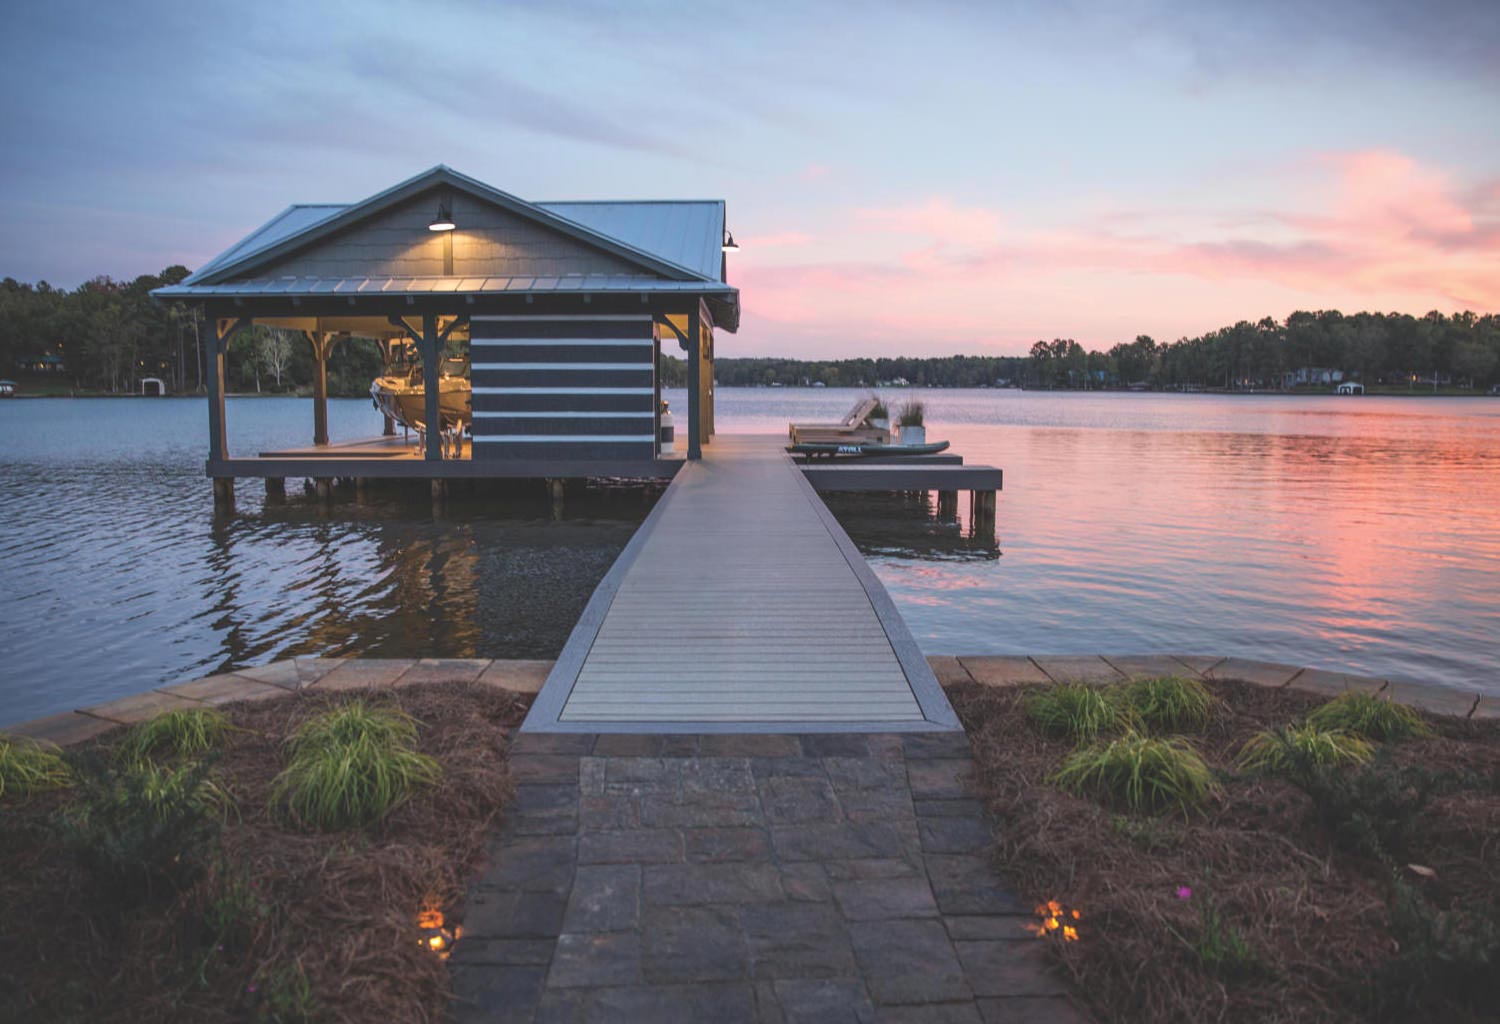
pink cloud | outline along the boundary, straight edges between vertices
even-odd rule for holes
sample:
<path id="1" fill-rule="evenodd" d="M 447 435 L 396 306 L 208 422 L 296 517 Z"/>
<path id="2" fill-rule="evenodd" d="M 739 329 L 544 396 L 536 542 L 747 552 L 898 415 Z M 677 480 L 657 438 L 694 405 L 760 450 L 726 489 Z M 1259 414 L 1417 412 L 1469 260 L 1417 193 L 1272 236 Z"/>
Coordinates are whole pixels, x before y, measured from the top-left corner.
<path id="1" fill-rule="evenodd" d="M 1272 210 L 1227 207 L 1205 213 L 1175 206 L 1134 208 L 1077 222 L 1023 226 L 998 208 L 962 205 L 940 196 L 904 206 L 848 209 L 817 241 L 799 246 L 797 263 L 778 262 L 772 245 L 765 261 L 751 256 L 739 268 L 748 320 L 826 337 L 842 327 L 852 353 L 865 339 L 882 338 L 915 353 L 951 343 L 972 348 L 980 338 L 1018 344 L 1017 321 L 1037 325 L 1037 334 L 1072 336 L 1103 345 L 1144 330 L 1161 337 L 1200 332 L 1240 318 L 1286 313 L 1296 306 L 1395 309 L 1500 310 L 1500 184 L 1465 187 L 1440 170 L 1399 153 L 1374 150 L 1325 154 L 1282 170 L 1286 207 Z M 853 254 L 827 251 L 855 239 Z M 1226 196 L 1235 196 L 1233 182 L 1222 185 Z"/>

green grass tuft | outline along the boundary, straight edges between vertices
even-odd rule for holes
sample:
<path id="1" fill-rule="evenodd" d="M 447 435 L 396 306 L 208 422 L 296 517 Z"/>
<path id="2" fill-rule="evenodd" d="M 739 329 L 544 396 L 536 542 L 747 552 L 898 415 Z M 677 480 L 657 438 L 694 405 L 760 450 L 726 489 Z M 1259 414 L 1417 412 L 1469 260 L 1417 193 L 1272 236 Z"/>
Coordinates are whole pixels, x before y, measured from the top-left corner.
<path id="1" fill-rule="evenodd" d="M 163 758 L 191 757 L 213 750 L 234 728 L 226 716 L 213 708 L 172 710 L 155 716 L 134 726 L 126 735 L 117 749 L 117 756 L 127 764 Z"/>
<path id="2" fill-rule="evenodd" d="M 0 738 L 0 798 L 8 793 L 29 795 L 36 792 L 68 786 L 73 780 L 66 763 L 58 753 L 30 740 L 15 740 Z"/>
<path id="3" fill-rule="evenodd" d="M 1180 737 L 1154 738 L 1129 730 L 1120 738 L 1074 752 L 1053 777 L 1053 782 L 1068 792 L 1088 796 L 1135 811 L 1153 812 L 1175 807 L 1185 811 L 1201 805 L 1216 789 L 1212 772 L 1194 748 Z"/>
<path id="4" fill-rule="evenodd" d="M 1200 681 L 1178 677 L 1159 677 L 1136 680 L 1122 686 L 1117 691 L 1119 699 L 1137 720 L 1151 729 L 1163 731 L 1200 731 L 1210 723 L 1219 705 L 1218 701 Z"/>
<path id="5" fill-rule="evenodd" d="M 1070 738 L 1080 742 L 1088 742 L 1128 724 L 1128 714 L 1104 688 L 1080 683 L 1066 683 L 1037 690 L 1026 699 L 1027 716 L 1047 735 Z"/>
<path id="6" fill-rule="evenodd" d="M 1414 709 L 1374 694 L 1349 691 L 1321 706 L 1308 715 L 1308 724 L 1323 730 L 1336 730 L 1376 741 L 1396 741 L 1433 736 L 1433 731 Z"/>
<path id="7" fill-rule="evenodd" d="M 317 715 L 301 725 L 288 742 L 289 763 L 273 782 L 272 799 L 294 822 L 326 831 L 362 826 L 380 820 L 407 799 L 420 786 L 435 783 L 442 774 L 437 761 L 414 750 L 418 723 L 400 710 L 372 707 L 357 699 L 341 707 Z"/>
<path id="8" fill-rule="evenodd" d="M 1310 723 L 1303 725 L 1292 725 L 1263 731 L 1250 738 L 1241 750 L 1238 760 L 1241 769 L 1265 774 L 1288 775 L 1304 771 L 1309 767 L 1332 767 L 1368 763 L 1375 753 L 1370 743 L 1360 737 L 1338 730 L 1323 730 Z"/>

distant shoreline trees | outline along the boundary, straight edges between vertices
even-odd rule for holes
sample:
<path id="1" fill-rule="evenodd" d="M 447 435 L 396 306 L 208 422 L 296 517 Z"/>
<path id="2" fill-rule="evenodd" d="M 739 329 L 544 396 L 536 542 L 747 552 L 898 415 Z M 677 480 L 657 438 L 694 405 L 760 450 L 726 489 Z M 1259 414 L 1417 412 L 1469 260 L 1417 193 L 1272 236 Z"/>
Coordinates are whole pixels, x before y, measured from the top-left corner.
<path id="1" fill-rule="evenodd" d="M 1068 389 L 1129 388 L 1267 391 L 1326 386 L 1343 379 L 1389 388 L 1466 386 L 1481 390 L 1500 383 L 1500 316 L 1433 312 L 1420 317 L 1396 313 L 1296 312 L 1281 321 L 1265 317 L 1164 344 L 1143 335 L 1102 350 L 1088 350 L 1072 339 L 1038 340 L 1024 356 L 952 356 L 806 360 L 766 357 L 717 359 L 714 376 L 722 386 L 877 386 L 889 383 L 944 387 L 1015 386 Z M 144 376 L 165 379 L 175 394 L 203 389 L 206 325 L 186 306 L 156 303 L 149 291 L 182 280 L 190 271 L 175 266 L 125 282 L 99 276 L 69 291 L 7 278 L 0 282 L 0 375 L 86 392 L 130 393 Z M 311 347 L 289 332 L 258 326 L 237 336 L 229 350 L 227 371 L 230 390 L 306 390 L 314 371 Z M 330 395 L 363 395 L 383 365 L 376 344 L 358 339 L 335 346 L 327 368 Z M 662 375 L 665 386 L 684 386 L 687 370 L 674 345 L 663 345 Z"/>
<path id="2" fill-rule="evenodd" d="M 167 381 L 171 394 L 190 393 L 204 389 L 207 327 L 193 309 L 180 304 L 160 304 L 149 296 L 153 289 L 179 282 L 190 274 L 186 267 L 172 266 L 155 275 L 143 275 L 128 283 L 98 276 L 71 290 L 54 289 L 44 281 L 34 285 L 7 278 L 0 280 L 0 378 L 17 377 L 27 390 L 122 394 L 138 392 L 140 379 L 152 377 Z M 311 387 L 313 364 L 312 348 L 294 332 L 258 325 L 237 335 L 228 349 L 226 372 L 230 391 L 304 391 Z M 335 346 L 327 363 L 330 395 L 364 395 L 383 365 L 375 343 L 357 339 Z"/>
<path id="3" fill-rule="evenodd" d="M 1326 386 L 1345 380 L 1386 387 L 1461 386 L 1482 390 L 1500 382 L 1500 316 L 1465 312 L 1447 316 L 1435 311 L 1418 318 L 1407 314 L 1296 312 L 1280 322 L 1272 318 L 1240 323 L 1164 345 L 1145 335 L 1104 350 L 1087 350 L 1071 338 L 1035 342 L 1026 356 L 972 356 L 861 358 L 825 361 L 772 358 L 724 358 L 715 360 L 715 381 L 722 386 L 874 386 L 894 384 L 946 387 L 1016 386 L 1045 389 L 1113 389 L 1126 388 L 1267 391 Z M 671 387 L 685 383 L 685 364 L 678 356 L 664 354 L 664 378 Z"/>

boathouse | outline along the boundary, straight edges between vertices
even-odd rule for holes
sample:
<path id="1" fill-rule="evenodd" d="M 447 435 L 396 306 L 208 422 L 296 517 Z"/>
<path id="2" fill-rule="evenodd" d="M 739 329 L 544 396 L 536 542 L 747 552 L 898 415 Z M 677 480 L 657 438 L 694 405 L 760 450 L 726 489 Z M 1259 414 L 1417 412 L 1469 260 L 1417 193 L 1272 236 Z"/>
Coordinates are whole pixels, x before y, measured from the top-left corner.
<path id="1" fill-rule="evenodd" d="M 686 353 L 689 409 L 675 411 L 686 459 L 698 459 L 712 435 L 714 329 L 738 330 L 739 292 L 727 282 L 725 253 L 731 246 L 723 200 L 528 202 L 441 165 L 352 205 L 292 205 L 180 283 L 153 291 L 155 298 L 199 307 L 208 330 L 209 439 L 206 469 L 218 495 L 232 497 L 234 478 L 310 478 L 671 477 L 683 459 L 658 453 L 661 349 Z M 428 430 L 421 451 L 390 437 L 330 445 L 327 426 L 326 361 L 336 345 L 357 337 L 376 341 L 388 361 L 395 343 L 414 342 L 422 365 L 426 423 L 439 423 L 440 369 L 449 343 L 468 344 L 472 394 L 472 443 L 446 444 L 437 430 Z M 254 323 L 294 330 L 306 337 L 315 358 L 312 446 L 298 450 L 230 456 L 225 410 L 225 356 L 232 338 Z"/>

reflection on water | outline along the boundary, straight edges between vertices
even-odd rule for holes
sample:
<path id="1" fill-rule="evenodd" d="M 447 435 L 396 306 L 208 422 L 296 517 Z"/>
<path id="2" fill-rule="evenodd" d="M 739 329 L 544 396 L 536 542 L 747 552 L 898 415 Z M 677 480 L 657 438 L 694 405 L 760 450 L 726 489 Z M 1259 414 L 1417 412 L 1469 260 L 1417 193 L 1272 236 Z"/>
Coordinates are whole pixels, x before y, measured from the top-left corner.
<path id="1" fill-rule="evenodd" d="M 425 489 L 377 488 L 360 505 L 346 500 L 325 511 L 291 479 L 285 504 L 266 504 L 258 481 L 241 481 L 236 516 L 214 517 L 210 485 L 202 474 L 206 411 L 200 401 L 24 401 L 0 403 L 0 523 L 0 723 L 16 721 L 214 672 L 304 654 L 404 657 L 554 657 L 595 587 L 649 509 L 656 492 L 639 490 L 569 492 L 560 522 L 539 484 L 451 498 L 438 519 Z M 311 423 L 308 402 L 292 398 L 230 401 L 229 422 L 239 451 L 304 442 Z M 332 402 L 335 438 L 379 433 L 380 423 L 367 402 Z"/>
<path id="2" fill-rule="evenodd" d="M 955 518 L 939 514 L 930 496 L 830 494 L 829 503 L 883 579 L 919 640 L 930 653 L 1199 651 L 1257 657 L 1500 691 L 1500 400 L 1038 394 L 994 391 L 927 391 L 928 432 L 968 458 L 1005 469 L 995 538 L 974 537 L 964 499 Z M 649 508 L 653 496 L 637 491 L 570 494 L 560 522 L 539 487 L 452 499 L 443 518 L 434 518 L 429 497 L 376 490 L 367 503 L 322 510 L 289 481 L 287 504 L 266 506 L 256 483 L 241 484 L 238 516 L 216 520 L 202 467 L 207 411 L 201 400 L 15 400 L 0 403 L 0 722 L 20 720 L 215 671 L 295 655 L 548 657 L 557 653 L 595 586 Z M 721 389 L 715 398 L 720 430 L 783 432 L 789 420 L 837 420 L 857 395 L 837 390 Z M 229 401 L 231 450 L 242 453 L 309 443 L 310 402 L 278 398 Z M 335 441 L 378 434 L 381 422 L 366 400 L 330 402 L 330 431 Z"/>
<path id="3" fill-rule="evenodd" d="M 862 553 L 869 557 L 878 555 L 898 559 L 952 562 L 986 562 L 999 558 L 1001 553 L 995 530 L 973 520 L 965 494 L 952 510 L 942 508 L 936 492 L 869 493 L 830 492 L 822 495 L 824 501 Z"/>
<path id="4" fill-rule="evenodd" d="M 918 639 L 928 652 L 1048 653 L 1182 651 L 1232 654 L 1500 691 L 1500 400 L 1042 393 L 932 390 L 916 392 L 927 403 L 929 439 L 947 439 L 968 461 L 1000 465 L 1006 473 L 996 517 L 1005 557 L 992 561 L 929 557 L 932 524 L 913 518 L 911 531 L 892 535 L 905 520 L 862 496 L 844 496 L 833 506 L 886 584 Z M 854 392 L 720 390 L 718 414 L 750 429 L 776 429 L 788 419 L 836 418 L 853 402 Z"/>

